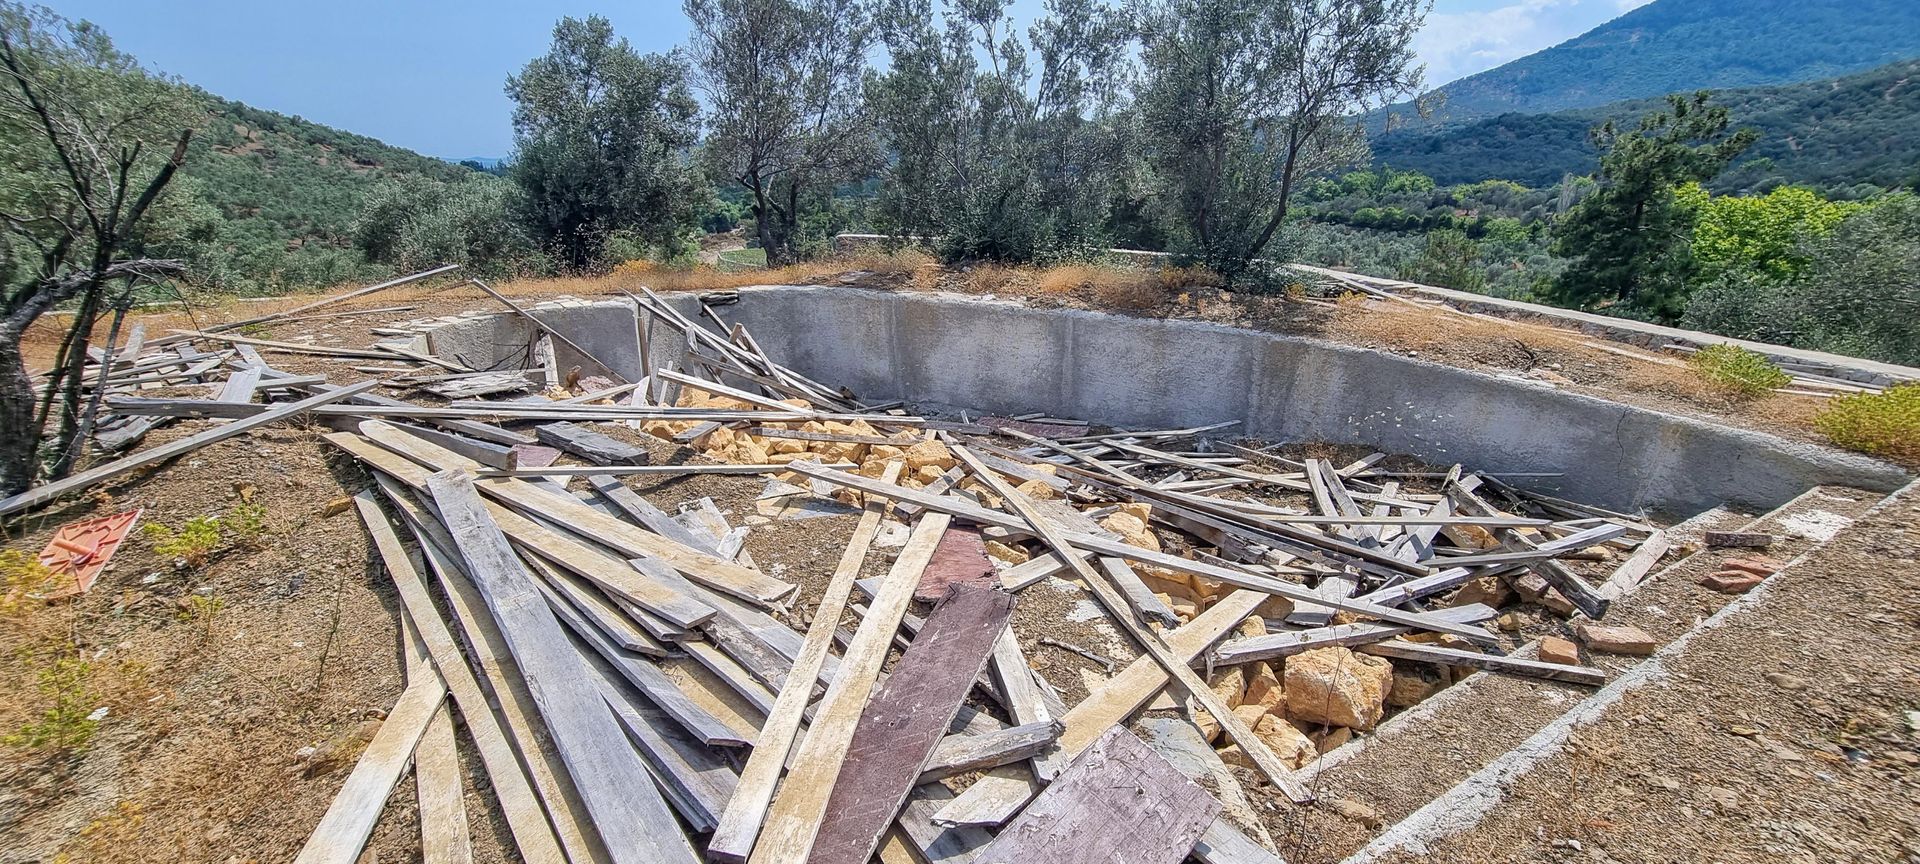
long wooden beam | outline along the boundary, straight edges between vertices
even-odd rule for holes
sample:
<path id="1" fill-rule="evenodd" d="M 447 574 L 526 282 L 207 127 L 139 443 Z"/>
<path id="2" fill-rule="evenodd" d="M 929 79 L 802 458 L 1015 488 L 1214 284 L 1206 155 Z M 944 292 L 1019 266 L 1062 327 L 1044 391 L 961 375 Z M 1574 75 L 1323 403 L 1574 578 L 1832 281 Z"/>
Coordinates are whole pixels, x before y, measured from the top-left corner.
<path id="1" fill-rule="evenodd" d="M 357 395 L 373 388 L 378 382 L 367 380 L 295 402 L 274 407 L 242 420 L 207 430 L 20 493 L 0 501 L 0 517 L 46 503 L 104 480 L 142 467 L 170 459 L 215 442 L 236 436 L 257 427 L 298 416 L 318 407 Z"/>

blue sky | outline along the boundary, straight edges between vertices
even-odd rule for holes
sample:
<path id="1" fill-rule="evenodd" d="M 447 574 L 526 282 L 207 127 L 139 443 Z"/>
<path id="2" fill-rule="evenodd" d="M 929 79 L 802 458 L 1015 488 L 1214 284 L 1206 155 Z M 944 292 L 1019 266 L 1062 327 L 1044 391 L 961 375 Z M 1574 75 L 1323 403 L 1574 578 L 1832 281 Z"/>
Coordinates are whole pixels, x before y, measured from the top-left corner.
<path id="1" fill-rule="evenodd" d="M 546 48 L 552 25 L 562 15 L 605 14 L 619 32 L 643 51 L 666 51 L 684 39 L 688 30 L 678 0 L 616 3 L 566 2 L 359 0 L 298 3 L 255 0 L 40 0 L 66 16 L 100 23 L 119 45 L 151 65 L 228 98 L 318 121 L 440 157 L 505 156 L 511 148 L 510 107 L 502 89 L 505 78 Z M 1476 72 L 1571 38 L 1648 0 L 1439 0 L 1416 44 L 1433 86 Z M 1028 21 L 1041 7 L 1041 0 L 1014 0 L 1015 17 Z"/>

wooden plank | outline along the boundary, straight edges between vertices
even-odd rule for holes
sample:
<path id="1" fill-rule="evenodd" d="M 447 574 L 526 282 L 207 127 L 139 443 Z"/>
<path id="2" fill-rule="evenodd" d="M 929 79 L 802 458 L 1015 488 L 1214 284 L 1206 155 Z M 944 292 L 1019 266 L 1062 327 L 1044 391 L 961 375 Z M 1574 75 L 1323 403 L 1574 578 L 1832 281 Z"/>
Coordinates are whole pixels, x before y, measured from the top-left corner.
<path id="1" fill-rule="evenodd" d="M 542 864 L 559 864 L 566 860 L 513 750 L 457 643 L 434 607 L 422 576 L 369 491 L 355 495 L 355 505 L 398 592 L 403 607 L 452 695 L 487 773 L 491 788 L 523 860 Z"/>
<path id="2" fill-rule="evenodd" d="M 1124 720 L 1153 700 L 1168 683 L 1168 677 L 1151 657 L 1139 657 L 1061 716 L 1064 728 L 1057 747 L 1070 758 L 1084 749 L 1108 729 Z M 934 822 L 944 825 L 999 825 L 1014 814 L 1038 788 L 1023 772 L 1002 768 L 978 780 L 961 795 L 942 807 Z M 1261 592 L 1240 589 L 1221 599 L 1186 625 L 1166 633 L 1168 647 L 1189 664 L 1246 619 L 1267 597 Z"/>
<path id="3" fill-rule="evenodd" d="M 768 606 L 793 593 L 795 585 L 766 577 L 758 571 L 672 541 L 604 513 L 569 495 L 555 493 L 518 480 L 502 478 L 478 481 L 475 485 L 486 495 L 521 510 L 532 512 L 572 527 L 574 531 L 629 556 L 662 560 L 698 583 Z M 359 425 L 363 434 L 385 447 L 438 470 L 454 469 L 472 471 L 478 464 L 405 433 L 397 427 L 378 421 L 366 421 Z"/>
<path id="4" fill-rule="evenodd" d="M 1052 748 L 1064 726 L 1057 719 L 1014 726 L 990 733 L 946 735 L 929 755 L 915 784 L 923 784 L 963 773 L 988 770 L 1010 763 L 1033 758 Z"/>
<path id="5" fill-rule="evenodd" d="M 253 394 L 261 379 L 262 369 L 257 366 L 246 366 L 233 373 L 223 385 L 217 399 L 224 402 L 246 403 L 252 400 Z"/>
<path id="6" fill-rule="evenodd" d="M 591 623 L 612 643 L 625 650 L 657 657 L 665 657 L 670 653 L 666 645 L 642 629 L 616 604 L 588 582 L 535 556 L 523 556 L 523 561 L 540 577 L 543 594 L 550 594 L 550 602 L 565 603 L 572 611 Z"/>
<path id="7" fill-rule="evenodd" d="M 1057 723 L 1057 715 L 1049 705 L 1036 678 L 1037 674 L 1028 663 L 1012 628 L 1008 628 L 1000 636 L 994 648 L 990 664 L 994 679 L 1002 704 L 1015 724 L 1026 726 Z M 1035 776 L 1043 782 L 1051 781 L 1065 766 L 1066 756 L 1050 748 L 1046 748 L 1035 755 L 1030 766 Z"/>
<path id="8" fill-rule="evenodd" d="M 1113 728 L 1075 759 L 1071 767 L 980 852 L 980 860 L 991 862 L 1047 862 L 1051 864 L 1175 864 L 1185 858 L 1219 813 L 1220 804 L 1124 728 Z"/>
<path id="9" fill-rule="evenodd" d="M 306 343 L 286 342 L 191 330 L 175 329 L 168 331 L 177 336 L 195 340 L 203 339 L 254 346 L 268 351 L 325 356 L 371 359 L 391 359 L 394 355 L 386 351 L 325 346 Z"/>
<path id="10" fill-rule="evenodd" d="M 389 795 L 410 761 L 418 741 L 441 708 L 447 689 L 438 674 L 427 674 L 417 683 L 409 685 L 382 723 L 317 826 L 295 858 L 295 864 L 352 864 L 358 859 Z"/>
<path id="11" fill-rule="evenodd" d="M 644 766 L 591 680 L 590 671 L 568 644 L 563 630 L 535 589 L 531 577 L 516 558 L 506 538 L 490 518 L 472 479 L 453 470 L 430 476 L 428 486 L 445 523 L 524 675 L 530 693 L 602 839 L 612 862 L 694 862 L 698 859 L 655 786 L 646 778 Z"/>
<path id="12" fill-rule="evenodd" d="M 1077 549 L 1126 558 L 1131 561 L 1218 580 L 1225 583 L 1306 602 L 1322 602 L 1340 610 L 1458 636 L 1479 642 L 1495 641 L 1486 631 L 1439 621 L 1427 615 L 1344 599 L 1320 598 L 1301 585 L 1148 550 L 1098 536 L 1065 532 L 1063 539 Z M 794 472 L 895 499 L 909 501 L 934 511 L 947 513 L 983 525 L 1020 529 L 1027 527 L 1025 520 L 944 496 L 925 495 L 904 487 L 882 487 L 866 478 L 802 462 L 791 463 L 786 467 Z"/>
<path id="13" fill-rule="evenodd" d="M 1313 796 L 1293 779 L 1291 771 L 1206 682 L 1164 644 L 1162 636 L 1140 622 L 1116 589 L 1087 563 L 1028 497 L 986 468 L 966 447 L 954 446 L 951 451 L 1013 508 L 1057 555 L 1066 560 L 1119 627 L 1136 641 L 1170 677 L 1211 715 L 1228 737 L 1248 755 L 1266 778 L 1296 802 L 1310 801 Z"/>
<path id="14" fill-rule="evenodd" d="M 1599 593 L 1611 599 L 1617 599 L 1640 585 L 1652 569 L 1664 556 L 1671 546 L 1670 536 L 1663 530 L 1656 530 L 1644 540 L 1631 556 L 1623 562 L 1599 589 Z"/>
<path id="15" fill-rule="evenodd" d="M 1596 593 L 1580 576 L 1559 562 L 1550 560 L 1526 561 L 1530 570 L 1544 579 L 1591 619 L 1598 620 L 1603 618 L 1610 601 Z M 1473 492 L 1467 483 L 1454 481 L 1446 484 L 1445 493 L 1459 511 L 1471 515 L 1490 516 L 1499 514 L 1495 508 Z M 1495 536 L 1510 547 L 1522 550 L 1536 549 L 1538 545 L 1515 529 L 1508 528 L 1492 529 Z"/>
<path id="16" fill-rule="evenodd" d="M 1276 633 L 1230 641 L 1218 647 L 1211 658 L 1214 665 L 1224 666 L 1288 656 L 1317 648 L 1340 646 L 1350 647 L 1388 640 L 1408 633 L 1412 629 L 1405 626 L 1370 622 L 1355 622 L 1339 625 Z M 1434 614 L 1464 623 L 1475 623 L 1493 618 L 1498 611 L 1481 604 L 1468 605 L 1435 610 Z"/>
<path id="17" fill-rule="evenodd" d="M 614 478 L 602 475 L 592 475 L 587 479 L 602 498 L 640 524 L 673 541 L 701 551 L 718 554 L 717 542 L 692 531 L 633 490 Z"/>
<path id="18" fill-rule="evenodd" d="M 936 603 L 945 598 L 951 588 L 959 584 L 992 585 L 998 581 L 998 572 L 988 557 L 979 531 L 971 527 L 950 527 L 937 546 L 932 559 L 922 576 L 914 595 L 915 602 Z"/>
<path id="19" fill-rule="evenodd" d="M 741 772 L 739 783 L 707 847 L 709 857 L 721 861 L 744 861 L 749 856 L 803 717 L 812 688 L 811 681 L 819 675 L 856 580 L 886 509 L 881 499 L 872 498 L 868 502 L 816 608 L 800 651 L 764 725 L 756 745 Z M 887 464 L 880 480 L 893 484 L 904 469 L 904 462 L 895 459 Z"/>
<path id="20" fill-rule="evenodd" d="M 465 805 L 451 706 L 443 701 L 428 724 L 413 754 L 423 864 L 471 864 L 472 855 L 470 832 Z M 400 617 L 403 643 L 406 647 L 406 679 L 409 686 L 438 676 L 416 629 L 404 611 Z"/>
<path id="21" fill-rule="evenodd" d="M 874 694 L 860 717 L 808 859 L 819 864 L 865 864 L 895 817 L 1007 625 L 1013 609 L 1013 598 L 991 586 L 957 583 L 936 607 L 901 659 Z"/>
<path id="22" fill-rule="evenodd" d="M 572 422 L 562 421 L 535 426 L 534 433 L 540 441 L 598 465 L 645 465 L 650 459 L 647 451 Z"/>
<path id="23" fill-rule="evenodd" d="M 316 407 L 339 401 L 372 389 L 378 382 L 369 380 L 345 386 L 333 391 L 288 404 L 273 407 L 251 417 L 201 432 L 60 480 L 30 489 L 0 501 L 0 515 L 6 515 L 41 505 L 109 478 L 149 465 L 165 461 L 212 443 L 236 436 L 257 427 L 298 416 Z"/>
<path id="24" fill-rule="evenodd" d="M 452 539 L 433 513 L 389 476 L 375 475 L 382 489 L 406 520 L 440 586 L 446 606 L 462 636 L 474 668 L 485 683 L 504 730 L 518 752 L 518 761 L 543 805 L 565 860 L 606 862 L 603 845 L 591 825 L 585 807 L 552 742 L 524 679 L 495 621 L 486 609 L 485 601 L 465 573 Z"/>
<path id="25" fill-rule="evenodd" d="M 1169 627 L 1177 627 L 1181 622 L 1177 615 L 1147 587 L 1138 574 L 1125 559 L 1114 556 L 1099 556 L 1098 562 L 1101 569 L 1119 590 L 1131 609 L 1144 622 Z M 1053 560 L 1060 560 L 1056 554 Z"/>
<path id="26" fill-rule="evenodd" d="M 496 503 L 486 502 L 487 512 L 493 520 L 520 547 L 589 580 L 613 594 L 656 615 L 676 627 L 692 627 L 713 616 L 713 608 L 689 598 L 635 572 L 620 560 L 606 555 Z M 374 446 L 351 433 L 330 433 L 324 438 L 369 465 L 419 491 L 425 491 L 428 476 L 426 471 L 398 456 Z"/>
<path id="27" fill-rule="evenodd" d="M 1605 671 L 1588 667 L 1553 663 L 1487 654 L 1418 643 L 1391 640 L 1359 647 L 1360 652 L 1382 657 L 1452 665 L 1461 665 L 1537 678 L 1598 686 L 1606 682 Z"/>
<path id="28" fill-rule="evenodd" d="M 749 860 L 755 864 L 799 864 L 807 859 L 853 733 L 916 585 L 951 517 L 941 512 L 923 515 L 883 581 L 881 589 L 842 658 L 839 675 L 818 708 L 806 738 L 799 747 L 780 794 L 774 799 Z"/>

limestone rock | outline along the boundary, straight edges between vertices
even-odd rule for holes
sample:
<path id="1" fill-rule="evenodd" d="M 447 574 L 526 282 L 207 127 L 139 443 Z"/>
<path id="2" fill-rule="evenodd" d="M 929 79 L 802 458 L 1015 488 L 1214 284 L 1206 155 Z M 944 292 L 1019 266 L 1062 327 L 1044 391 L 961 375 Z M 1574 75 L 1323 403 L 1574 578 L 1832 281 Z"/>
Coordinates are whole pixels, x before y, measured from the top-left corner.
<path id="1" fill-rule="evenodd" d="M 1243 702 L 1261 705 L 1267 712 L 1284 715 L 1285 693 L 1283 685 L 1278 675 L 1267 662 L 1258 662 L 1242 667 L 1250 670 L 1243 696 Z"/>
<path id="2" fill-rule="evenodd" d="M 1515 588 L 1523 599 L 1548 609 L 1563 617 L 1570 617 L 1577 611 L 1574 605 L 1536 573 L 1529 573 L 1514 583 Z"/>
<path id="3" fill-rule="evenodd" d="M 1210 688 L 1220 700 L 1230 708 L 1237 708 L 1241 703 L 1246 680 L 1243 666 L 1235 665 L 1216 672 L 1210 684 Z"/>
<path id="4" fill-rule="evenodd" d="M 1511 600 L 1513 593 L 1504 580 L 1496 576 L 1484 576 L 1467 581 L 1455 594 L 1448 603 L 1449 608 L 1471 605 L 1477 603 L 1496 609 L 1505 605 Z"/>
<path id="5" fill-rule="evenodd" d="M 1015 487 L 1017 491 L 1031 499 L 1047 500 L 1057 498 L 1057 492 L 1053 487 L 1039 480 L 1035 479 L 1024 482 Z"/>
<path id="6" fill-rule="evenodd" d="M 1395 666 L 1387 703 L 1396 707 L 1409 707 L 1420 703 L 1447 686 L 1451 681 L 1421 665 L 1403 669 Z"/>
<path id="7" fill-rule="evenodd" d="M 1542 662 L 1555 663 L 1567 665 L 1578 665 L 1580 661 L 1577 647 L 1572 641 L 1556 636 L 1546 636 L 1541 640 L 1538 651 L 1538 659 Z"/>
<path id="8" fill-rule="evenodd" d="M 1125 510 L 1118 510 L 1099 522 L 1102 527 L 1116 534 L 1127 544 L 1152 551 L 1161 551 L 1161 546 L 1158 539 L 1149 529 L 1146 522 Z"/>
<path id="9" fill-rule="evenodd" d="M 987 553 L 990 557 L 1016 565 L 1027 562 L 1030 556 L 1026 552 L 995 540 L 990 540 L 985 543 Z"/>
<path id="10" fill-rule="evenodd" d="M 1324 754 L 1333 750 L 1349 742 L 1353 737 L 1353 730 L 1345 727 L 1327 727 L 1310 734 L 1309 738 L 1313 741 L 1319 753 Z"/>
<path id="11" fill-rule="evenodd" d="M 926 440 L 912 445 L 905 452 L 910 470 L 918 471 L 921 467 L 931 465 L 937 467 L 943 472 L 955 466 L 957 461 L 945 444 L 934 440 Z"/>
<path id="12" fill-rule="evenodd" d="M 1658 643 L 1648 634 L 1639 628 L 1627 625 L 1608 626 L 1582 622 L 1576 626 L 1576 634 L 1589 649 L 1605 653 L 1633 656 L 1650 656 L 1658 647 Z"/>
<path id="13" fill-rule="evenodd" d="M 1305 722 L 1370 730 L 1383 718 L 1387 695 L 1392 685 L 1392 666 L 1386 659 L 1355 653 L 1345 648 L 1331 647 L 1307 651 L 1290 657 L 1285 661 L 1284 682 L 1287 714 L 1291 718 Z"/>
<path id="14" fill-rule="evenodd" d="M 1290 768 L 1297 770 L 1309 763 L 1317 756 L 1319 751 L 1313 741 L 1290 723 L 1272 714 L 1268 714 L 1261 717 L 1253 726 L 1254 733 L 1280 760 Z"/>
<path id="15" fill-rule="evenodd" d="M 1264 619 L 1256 615 L 1245 619 L 1236 629 L 1236 635 L 1241 638 L 1250 638 L 1268 635 L 1268 631 Z"/>

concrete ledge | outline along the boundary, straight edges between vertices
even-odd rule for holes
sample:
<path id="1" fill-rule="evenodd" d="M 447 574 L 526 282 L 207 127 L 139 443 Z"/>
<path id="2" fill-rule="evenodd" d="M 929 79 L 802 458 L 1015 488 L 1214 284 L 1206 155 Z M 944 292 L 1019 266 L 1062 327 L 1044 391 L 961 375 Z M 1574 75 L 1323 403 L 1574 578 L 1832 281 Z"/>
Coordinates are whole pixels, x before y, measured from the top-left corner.
<path id="1" fill-rule="evenodd" d="M 1353 443 L 1487 471 L 1564 472 L 1565 477 L 1534 480 L 1532 487 L 1608 507 L 1682 516 L 1727 502 L 1767 510 L 1820 483 L 1891 492 L 1909 479 L 1897 466 L 1855 454 L 1558 390 L 1544 383 L 1504 378 L 1311 338 L 1258 332 L 1194 321 L 1137 318 L 1075 310 L 1041 310 L 1010 302 L 943 294 L 879 292 L 838 286 L 758 286 L 740 290 L 740 302 L 720 310 L 724 318 L 746 324 L 769 354 L 815 379 L 850 387 L 864 398 L 942 403 L 1001 413 L 1045 412 L 1135 428 L 1177 427 L 1240 419 L 1249 437 Z M 681 311 L 698 311 L 693 297 L 671 297 Z"/>

